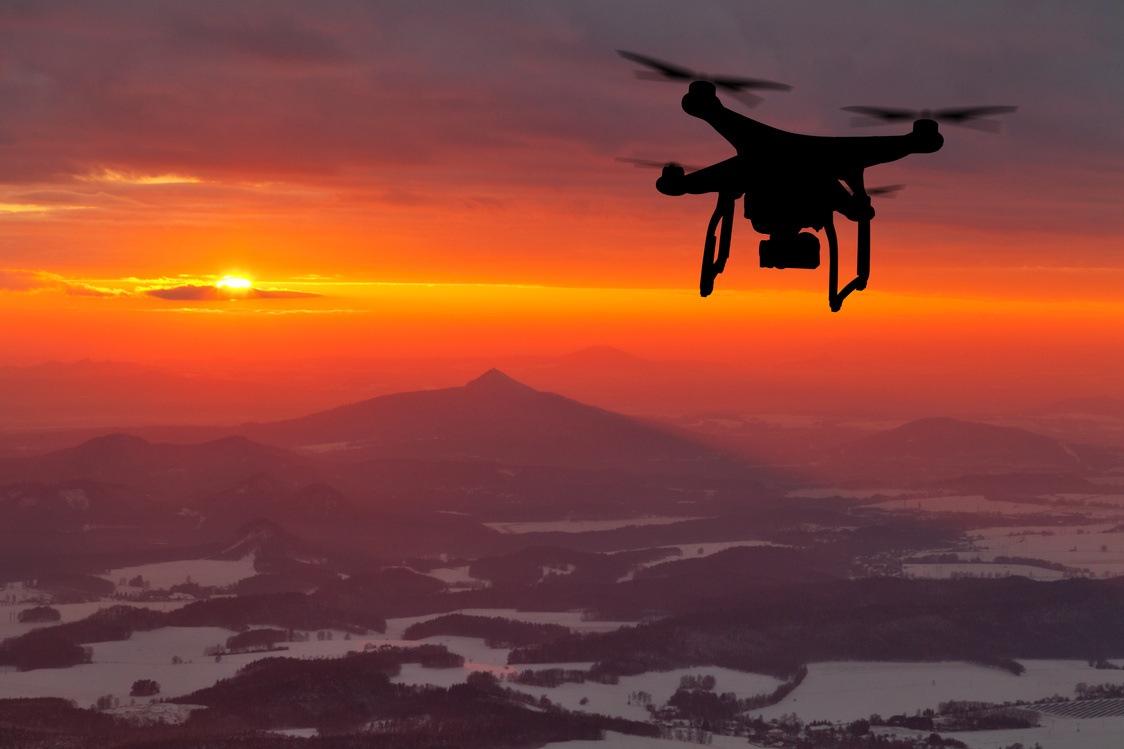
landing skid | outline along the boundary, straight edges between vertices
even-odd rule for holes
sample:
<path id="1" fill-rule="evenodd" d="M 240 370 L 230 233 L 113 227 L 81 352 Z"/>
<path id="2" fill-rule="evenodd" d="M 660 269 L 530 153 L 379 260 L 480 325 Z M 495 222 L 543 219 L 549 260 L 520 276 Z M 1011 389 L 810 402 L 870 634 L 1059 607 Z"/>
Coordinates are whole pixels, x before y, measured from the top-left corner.
<path id="1" fill-rule="evenodd" d="M 716 276 L 723 272 L 729 254 L 735 201 L 741 195 L 733 194 L 720 194 L 716 207 L 709 222 L 702 263 L 700 282 L 700 295 L 705 298 L 712 293 Z M 857 221 L 857 275 L 840 291 L 838 286 L 839 268 L 839 253 L 838 240 L 832 212 L 828 214 L 824 227 L 829 246 L 829 306 L 834 313 L 839 311 L 845 298 L 854 291 L 860 291 L 866 288 L 870 271 L 870 218 Z"/>
<path id="2" fill-rule="evenodd" d="M 840 291 L 838 290 L 839 263 L 838 240 L 834 225 L 833 214 L 829 215 L 824 227 L 829 243 L 829 306 L 833 312 L 838 312 L 844 300 L 851 292 L 864 290 L 867 285 L 870 269 L 870 219 L 858 220 L 857 249 L 857 276 Z"/>
<path id="3" fill-rule="evenodd" d="M 704 250 L 700 282 L 700 295 L 707 298 L 712 292 L 716 276 L 723 272 L 729 253 L 735 202 L 741 194 L 720 193 L 716 207 L 709 224 Z M 716 246 L 718 251 L 715 257 Z"/>

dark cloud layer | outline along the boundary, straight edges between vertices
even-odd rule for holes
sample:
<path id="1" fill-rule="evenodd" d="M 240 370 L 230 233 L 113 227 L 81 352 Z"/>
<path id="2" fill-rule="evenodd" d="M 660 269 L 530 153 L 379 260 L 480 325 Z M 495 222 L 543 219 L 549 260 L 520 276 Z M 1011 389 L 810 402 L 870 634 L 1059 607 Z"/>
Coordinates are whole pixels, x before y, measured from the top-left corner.
<path id="1" fill-rule="evenodd" d="M 272 300 L 279 299 L 303 299 L 321 297 L 322 295 L 314 293 L 285 290 L 277 290 L 251 289 L 232 291 L 209 285 L 183 285 L 169 288 L 152 289 L 145 292 L 147 295 L 165 300 L 184 301 L 228 301 L 234 299 Z"/>
<path id="2" fill-rule="evenodd" d="M 1087 226 L 1124 230 L 1122 213 L 1102 201 L 1104 187 L 1119 190 L 1124 158 L 1124 5 L 1117 2 L 867 2 L 582 2 L 395 2 L 247 0 L 239 3 L 167 0 L 162 2 L 37 2 L 0 5 L 0 184 L 64 184 L 107 167 L 138 174 L 184 173 L 215 181 L 297 181 L 343 189 L 376 203 L 388 195 L 421 195 L 427 200 L 508 190 L 538 201 L 557 188 L 569 199 L 650 191 L 649 182 L 613 163 L 615 154 L 702 161 L 728 156 L 729 146 L 678 109 L 679 87 L 636 81 L 614 49 L 632 49 L 704 70 L 777 79 L 796 86 L 789 94 L 771 94 L 754 115 L 774 125 L 823 134 L 848 132 L 841 106 L 858 104 L 927 107 L 990 104 L 1020 105 L 1001 138 L 957 130 L 942 154 L 909 160 L 909 168 L 885 179 L 942 186 L 966 205 L 953 211 L 931 190 L 894 208 L 898 216 L 915 222 L 959 221 L 985 229 L 1012 210 L 992 211 L 992 206 L 1047 202 L 1002 225 L 1056 230 L 1057 217 L 1075 216 L 1066 230 L 1079 233 Z"/>

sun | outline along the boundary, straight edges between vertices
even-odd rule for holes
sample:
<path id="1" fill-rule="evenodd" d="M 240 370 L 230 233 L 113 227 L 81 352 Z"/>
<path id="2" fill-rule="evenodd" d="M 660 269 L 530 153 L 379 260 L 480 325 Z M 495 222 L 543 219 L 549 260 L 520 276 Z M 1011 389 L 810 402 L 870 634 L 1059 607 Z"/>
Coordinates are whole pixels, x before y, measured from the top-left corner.
<path id="1" fill-rule="evenodd" d="M 216 282 L 215 286 L 219 288 L 225 288 L 233 290 L 238 289 L 249 289 L 253 283 L 250 280 L 239 276 L 231 276 L 229 275 Z"/>

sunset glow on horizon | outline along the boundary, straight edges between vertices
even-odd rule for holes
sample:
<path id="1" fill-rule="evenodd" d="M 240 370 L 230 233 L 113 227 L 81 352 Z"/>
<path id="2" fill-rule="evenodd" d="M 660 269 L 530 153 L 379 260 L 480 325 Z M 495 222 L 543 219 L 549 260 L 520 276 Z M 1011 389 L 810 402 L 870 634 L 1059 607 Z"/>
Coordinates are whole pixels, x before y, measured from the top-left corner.
<path id="1" fill-rule="evenodd" d="M 820 1 L 753 5 L 713 2 L 705 14 L 674 3 L 611 6 L 421 3 L 425 7 L 328 3 L 313 8 L 246 1 L 232 6 L 172 2 L 133 8 L 65 3 L 0 10 L 6 109 L 0 126 L 0 365 L 92 359 L 465 356 L 479 354 L 564 354 L 592 345 L 613 346 L 638 355 L 768 367 L 772 362 L 831 359 L 838 376 L 862 383 L 870 366 L 906 381 L 929 354 L 932 370 L 999 383 L 1025 366 L 1047 369 L 1058 394 L 1072 377 L 1083 392 L 1124 395 L 1124 384 L 1112 379 L 1124 352 L 1124 146 L 1120 139 L 1124 21 L 1117 6 L 909 6 L 878 2 L 858 12 Z M 713 196 L 666 197 L 653 188 L 658 172 L 630 169 L 614 156 L 708 164 L 730 157 L 730 145 L 679 107 L 683 88 L 635 80 L 617 48 L 633 49 L 702 69 L 789 82 L 748 115 L 778 128 L 822 135 L 899 134 L 907 125 L 852 132 L 840 107 L 858 104 L 929 107 L 1017 103 L 1000 136 L 942 125 L 944 149 L 870 169 L 867 185 L 908 184 L 900 196 L 875 202 L 871 283 L 833 315 L 827 305 L 826 241 L 818 271 L 758 268 L 758 233 L 737 217 L 729 265 L 708 299 L 698 297 L 699 260 Z M 839 218 L 843 284 L 854 272 L 854 225 Z"/>

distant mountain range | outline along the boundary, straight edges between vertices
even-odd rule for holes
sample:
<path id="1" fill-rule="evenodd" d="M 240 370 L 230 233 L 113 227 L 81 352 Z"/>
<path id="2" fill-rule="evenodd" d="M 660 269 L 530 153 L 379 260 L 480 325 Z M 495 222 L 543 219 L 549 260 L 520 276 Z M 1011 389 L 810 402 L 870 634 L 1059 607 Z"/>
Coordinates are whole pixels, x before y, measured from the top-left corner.
<path id="1" fill-rule="evenodd" d="M 964 421 L 950 418 L 925 418 L 818 453 L 814 461 L 818 467 L 836 477 L 888 480 L 905 479 L 943 479 L 971 474 L 1027 473 L 1052 474 L 1086 474 L 1100 471 L 1122 462 L 1121 456 L 1108 449 L 1070 444 L 1020 428 Z"/>
<path id="2" fill-rule="evenodd" d="M 0 461 L 0 516 L 43 525 L 47 508 L 57 508 L 70 528 L 111 519 L 127 523 L 136 503 L 161 505 L 167 512 L 187 508 L 191 514 L 180 526 L 196 524 L 205 535 L 220 536 L 260 516 L 302 532 L 339 535 L 347 526 L 366 526 L 369 512 L 418 511 L 495 512 L 504 506 L 531 517 L 575 510 L 594 516 L 671 511 L 732 475 L 745 478 L 751 473 L 744 464 L 672 430 L 530 388 L 493 369 L 464 386 L 383 396 L 290 420 L 233 427 L 138 429 L 91 438 L 78 445 L 40 455 Z M 207 438 L 199 442 L 153 442 L 140 435 L 156 431 L 189 440 L 194 436 Z M 20 502 L 36 502 L 38 512 L 17 511 Z M 66 501 L 80 503 L 83 496 L 95 500 L 92 506 L 68 507 Z M 70 488 L 74 482 L 84 482 L 85 491 Z M 737 484 L 739 494 L 755 491 Z"/>
<path id="3" fill-rule="evenodd" d="M 102 487 L 118 487 L 167 505 L 190 506 L 218 528 L 228 529 L 262 515 L 291 526 L 346 525 L 370 508 L 405 508 L 546 516 L 578 510 L 587 516 L 657 512 L 698 512 L 706 495 L 736 505 L 761 498 L 758 481 L 778 485 L 805 480 L 930 481 L 985 474 L 1035 474 L 1088 476 L 1124 463 L 1113 450 L 1071 444 L 1024 429 L 943 418 L 922 419 L 838 446 L 814 451 L 808 458 L 771 472 L 730 456 L 673 427 L 657 425 L 531 388 L 493 369 L 462 386 L 385 395 L 293 419 L 228 427 L 176 427 L 128 430 L 133 434 L 109 434 L 43 455 L 0 460 L 0 487 L 39 485 L 8 491 L 8 497 L 74 497 L 59 482 L 91 482 Z M 153 433 L 175 435 L 180 443 L 150 441 Z M 117 490 L 100 489 L 89 496 L 112 496 Z"/>

